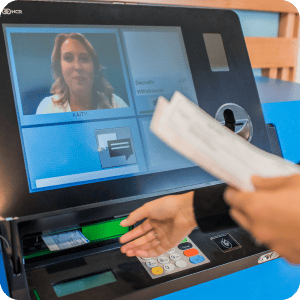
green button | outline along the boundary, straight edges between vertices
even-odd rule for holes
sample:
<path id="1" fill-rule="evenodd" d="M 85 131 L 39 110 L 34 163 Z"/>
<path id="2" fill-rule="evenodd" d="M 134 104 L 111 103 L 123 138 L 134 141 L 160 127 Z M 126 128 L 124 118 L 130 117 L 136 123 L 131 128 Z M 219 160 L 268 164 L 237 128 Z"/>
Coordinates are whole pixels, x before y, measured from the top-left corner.
<path id="1" fill-rule="evenodd" d="M 185 239 L 180 242 L 182 243 L 187 242 L 187 238 L 185 238 Z"/>

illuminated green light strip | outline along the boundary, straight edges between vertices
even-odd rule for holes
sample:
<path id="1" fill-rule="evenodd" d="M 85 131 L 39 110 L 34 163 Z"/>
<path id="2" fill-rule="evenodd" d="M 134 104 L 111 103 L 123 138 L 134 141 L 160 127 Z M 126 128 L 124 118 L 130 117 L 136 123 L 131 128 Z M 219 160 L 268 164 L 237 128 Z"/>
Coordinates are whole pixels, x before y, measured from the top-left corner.
<path id="1" fill-rule="evenodd" d="M 129 231 L 131 227 L 124 227 L 120 226 L 120 222 L 125 219 L 127 218 L 125 217 L 121 218 L 120 218 L 107 221 L 91 225 L 89 225 L 82 227 L 82 232 L 85 237 L 92 243 L 118 238 Z M 49 249 L 45 249 L 28 255 L 23 255 L 24 259 L 28 259 L 52 253 Z"/>
<path id="2" fill-rule="evenodd" d="M 35 257 L 44 255 L 52 253 L 51 252 L 51 251 L 47 249 L 43 250 L 42 250 L 32 254 L 26 255 L 23 256 L 24 259 L 29 259 Z"/>
<path id="3" fill-rule="evenodd" d="M 40 298 L 36 289 L 33 289 L 33 291 L 37 299 L 37 300 L 41 300 L 41 298 Z"/>
<path id="4" fill-rule="evenodd" d="M 129 231 L 129 227 L 122 227 L 120 226 L 120 222 L 126 218 L 124 217 L 125 218 L 121 218 L 107 221 L 83 227 L 82 230 L 83 235 L 91 242 L 96 241 L 103 240 L 107 240 L 119 237 Z"/>

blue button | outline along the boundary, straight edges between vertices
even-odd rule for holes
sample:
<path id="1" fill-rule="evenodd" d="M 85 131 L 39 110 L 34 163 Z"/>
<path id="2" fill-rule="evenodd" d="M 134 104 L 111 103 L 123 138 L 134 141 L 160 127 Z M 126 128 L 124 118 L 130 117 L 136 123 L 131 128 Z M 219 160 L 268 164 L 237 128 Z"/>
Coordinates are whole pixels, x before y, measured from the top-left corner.
<path id="1" fill-rule="evenodd" d="M 203 262 L 205 259 L 204 257 L 200 255 L 195 255 L 197 256 L 194 256 L 189 259 L 191 263 L 196 264 Z"/>

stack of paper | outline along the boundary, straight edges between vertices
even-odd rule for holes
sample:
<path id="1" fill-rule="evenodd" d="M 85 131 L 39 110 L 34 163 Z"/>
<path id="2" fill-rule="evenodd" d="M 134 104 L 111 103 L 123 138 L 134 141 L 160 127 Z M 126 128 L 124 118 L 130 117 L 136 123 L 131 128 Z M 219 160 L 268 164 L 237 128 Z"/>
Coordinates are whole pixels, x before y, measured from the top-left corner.
<path id="1" fill-rule="evenodd" d="M 159 98 L 151 124 L 151 130 L 163 141 L 175 150 L 191 160 L 214 176 L 237 188 L 250 191 L 255 190 L 250 178 L 254 175 L 265 177 L 285 176 L 300 173 L 300 167 L 279 157 L 264 151 L 256 147 L 237 135 L 221 124 L 184 96 L 179 92 L 175 92 L 170 102 L 163 97 Z"/>

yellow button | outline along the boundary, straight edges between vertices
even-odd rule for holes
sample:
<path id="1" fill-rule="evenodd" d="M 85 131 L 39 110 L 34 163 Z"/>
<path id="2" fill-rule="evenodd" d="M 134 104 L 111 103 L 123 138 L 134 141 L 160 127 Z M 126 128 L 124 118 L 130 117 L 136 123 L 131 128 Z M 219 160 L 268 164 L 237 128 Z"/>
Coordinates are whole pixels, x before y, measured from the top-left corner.
<path id="1" fill-rule="evenodd" d="M 155 275 L 159 275 L 163 273 L 163 268 L 159 267 L 155 267 L 151 269 L 151 272 Z"/>

